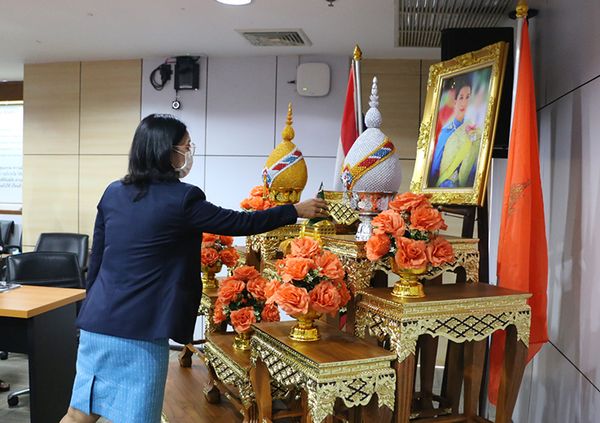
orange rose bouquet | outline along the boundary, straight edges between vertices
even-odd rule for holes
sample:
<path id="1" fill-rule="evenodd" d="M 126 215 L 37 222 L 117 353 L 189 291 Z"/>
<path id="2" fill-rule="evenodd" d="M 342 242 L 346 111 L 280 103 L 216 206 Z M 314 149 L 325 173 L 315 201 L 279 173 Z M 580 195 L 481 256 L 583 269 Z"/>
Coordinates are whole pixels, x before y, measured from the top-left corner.
<path id="1" fill-rule="evenodd" d="M 235 267 L 235 266 L 239 259 L 239 255 L 233 245 L 233 237 L 227 236 L 204 233 L 203 235 L 201 249 L 201 262 L 202 266 L 212 267 L 215 266 L 224 265 L 230 268 Z"/>
<path id="2" fill-rule="evenodd" d="M 441 213 L 432 206 L 427 195 L 407 192 L 396 196 L 394 200 L 390 202 L 388 210 L 382 212 L 372 220 L 373 234 L 366 244 L 367 258 L 372 261 L 385 260 L 389 259 L 393 271 L 399 274 L 403 273 L 421 274 L 448 263 L 454 262 L 455 258 L 452 246 L 446 239 L 439 235 L 439 231 L 447 228 Z"/>
<path id="3" fill-rule="evenodd" d="M 240 204 L 241 208 L 248 211 L 258 211 L 267 209 L 276 206 L 268 198 L 268 188 L 265 186 L 260 186 L 260 185 L 252 188 L 250 192 L 249 197 L 245 198 Z"/>
<path id="4" fill-rule="evenodd" d="M 334 253 L 322 249 L 318 242 L 309 237 L 294 239 L 291 243 L 291 253 L 277 263 L 277 279 L 271 281 L 265 290 L 267 297 L 267 304 L 276 304 L 288 314 L 298 319 L 300 324 L 292 329 L 291 338 L 299 340 L 315 340 L 311 337 L 318 336 L 318 332 L 312 325 L 312 320 L 325 313 L 333 315 L 345 307 L 350 299 L 350 293 L 346 284 L 346 273 L 339 259 Z"/>
<path id="5" fill-rule="evenodd" d="M 236 333 L 241 334 L 248 333 L 252 324 L 262 321 L 270 322 L 279 321 L 280 317 L 278 308 L 274 303 L 266 304 L 268 282 L 253 266 L 241 266 L 233 271 L 232 276 L 228 277 L 219 283 L 218 296 L 214 306 L 213 320 L 216 325 L 225 322 L 232 326 Z"/>

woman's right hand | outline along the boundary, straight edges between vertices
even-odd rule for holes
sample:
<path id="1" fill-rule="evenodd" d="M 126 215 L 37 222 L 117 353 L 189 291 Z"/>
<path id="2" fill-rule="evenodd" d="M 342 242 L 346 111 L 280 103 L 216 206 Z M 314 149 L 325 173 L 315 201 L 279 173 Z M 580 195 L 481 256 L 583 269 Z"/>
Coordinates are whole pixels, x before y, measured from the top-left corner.
<path id="1" fill-rule="evenodd" d="M 310 219 L 315 218 L 327 218 L 329 215 L 327 209 L 327 203 L 321 199 L 316 198 L 298 203 L 297 202 L 294 206 L 296 209 L 298 216 L 302 218 L 306 218 Z"/>

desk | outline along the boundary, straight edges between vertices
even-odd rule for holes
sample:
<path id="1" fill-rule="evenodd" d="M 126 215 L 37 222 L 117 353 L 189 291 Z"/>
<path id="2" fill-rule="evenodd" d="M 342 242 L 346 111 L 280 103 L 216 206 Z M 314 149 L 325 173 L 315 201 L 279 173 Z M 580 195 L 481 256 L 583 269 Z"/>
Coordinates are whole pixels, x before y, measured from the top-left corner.
<path id="1" fill-rule="evenodd" d="M 85 291 L 80 289 L 55 288 L 36 286 L 24 286 L 0 294 L 0 350 L 28 354 L 30 397 L 30 414 L 32 423 L 56 423 L 62 418 L 68 409 L 75 372 L 75 366 L 77 347 L 75 322 L 76 312 L 76 302 L 85 298 Z"/>

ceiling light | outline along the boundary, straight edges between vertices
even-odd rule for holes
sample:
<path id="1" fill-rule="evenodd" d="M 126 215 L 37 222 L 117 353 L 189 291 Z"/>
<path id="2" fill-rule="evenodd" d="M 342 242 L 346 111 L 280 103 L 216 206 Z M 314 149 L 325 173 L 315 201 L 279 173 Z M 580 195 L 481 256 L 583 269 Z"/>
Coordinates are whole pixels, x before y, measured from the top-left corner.
<path id="1" fill-rule="evenodd" d="M 250 4 L 252 0 L 216 0 L 217 2 L 228 5 L 233 5 L 238 6 Z"/>

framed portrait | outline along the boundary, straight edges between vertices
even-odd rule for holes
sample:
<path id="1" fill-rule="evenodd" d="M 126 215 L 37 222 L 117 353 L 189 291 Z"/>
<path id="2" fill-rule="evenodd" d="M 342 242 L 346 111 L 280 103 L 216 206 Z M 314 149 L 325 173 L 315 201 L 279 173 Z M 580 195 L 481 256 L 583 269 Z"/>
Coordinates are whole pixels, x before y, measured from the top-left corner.
<path id="1" fill-rule="evenodd" d="M 508 47 L 506 42 L 499 42 L 479 50 L 462 55 L 450 60 L 432 65 L 429 74 L 425 107 L 419 134 L 415 167 L 411 184 L 411 192 L 432 194 L 432 203 L 445 204 L 482 205 L 486 188 L 505 66 Z"/>

